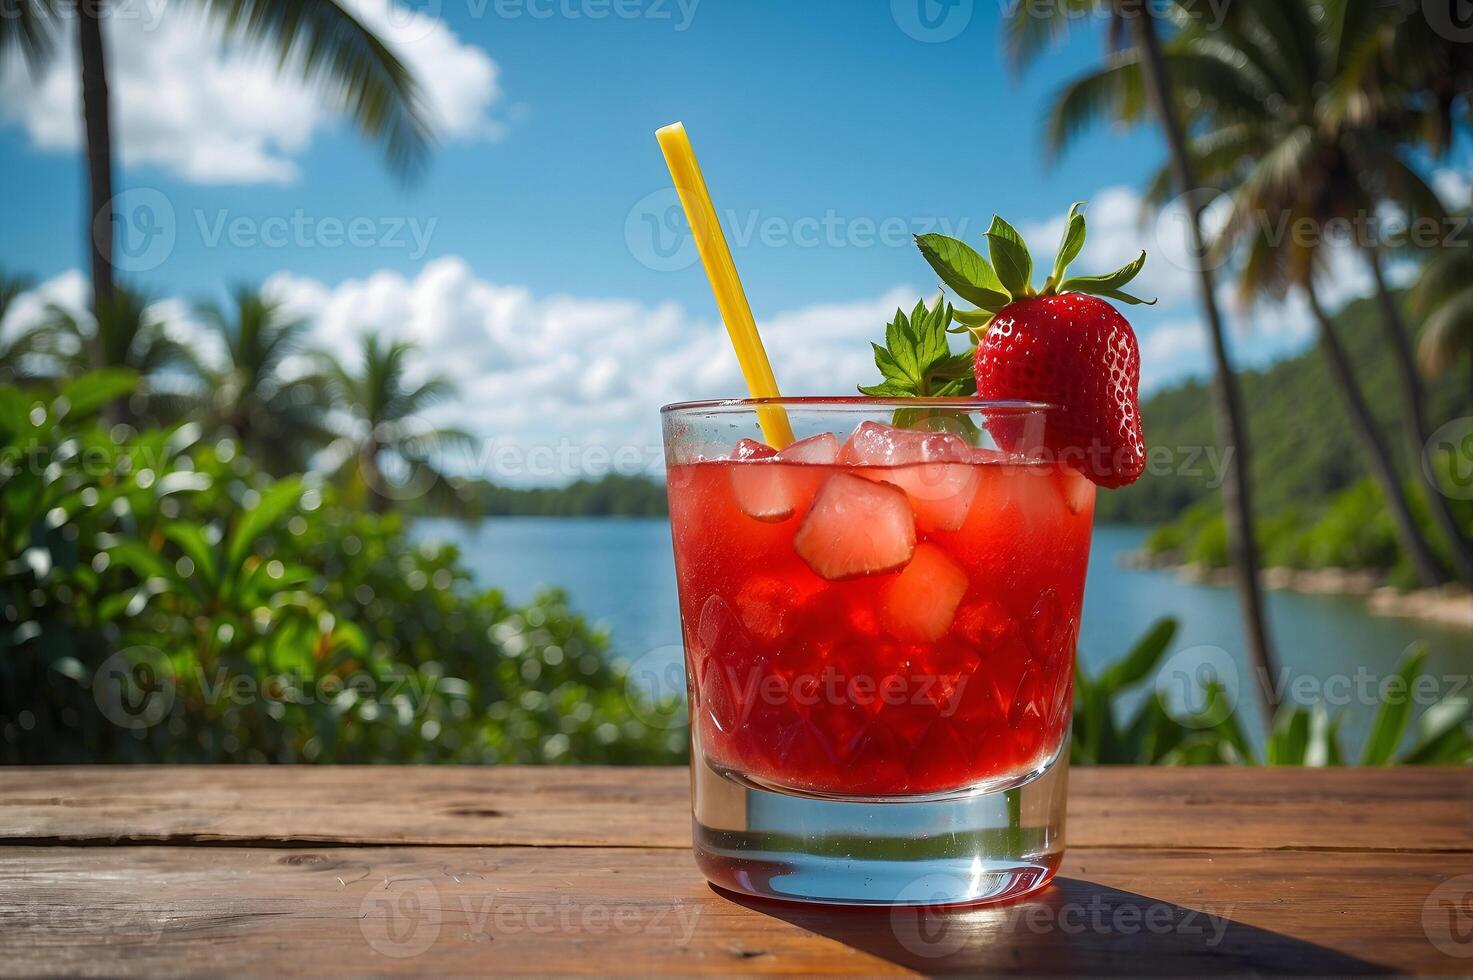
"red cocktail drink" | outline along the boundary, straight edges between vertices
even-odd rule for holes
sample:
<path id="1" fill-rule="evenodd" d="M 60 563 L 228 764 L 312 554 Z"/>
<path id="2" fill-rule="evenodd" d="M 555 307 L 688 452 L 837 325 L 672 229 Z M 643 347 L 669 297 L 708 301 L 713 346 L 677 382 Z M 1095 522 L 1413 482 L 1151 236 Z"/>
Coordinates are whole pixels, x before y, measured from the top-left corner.
<path id="1" fill-rule="evenodd" d="M 779 453 L 745 440 L 716 458 L 672 459 L 669 475 L 671 517 L 686 652 L 694 751 L 714 768 L 747 783 L 787 792 L 852 799 L 948 795 L 1016 785 L 1047 768 L 1063 747 L 1070 718 L 1074 650 L 1086 572 L 1095 487 L 1066 463 L 1014 451 L 978 447 L 988 434 L 975 428 L 973 437 L 864 422 L 850 432 L 818 433 Z M 1021 414 L 1001 412 L 993 427 L 1022 424 Z"/>

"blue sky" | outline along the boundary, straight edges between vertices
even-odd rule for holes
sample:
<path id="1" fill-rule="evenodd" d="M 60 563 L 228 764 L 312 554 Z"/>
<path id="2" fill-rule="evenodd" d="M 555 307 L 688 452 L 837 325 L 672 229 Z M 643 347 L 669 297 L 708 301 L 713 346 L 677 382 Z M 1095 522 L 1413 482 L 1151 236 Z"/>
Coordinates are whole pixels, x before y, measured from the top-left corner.
<path id="1" fill-rule="evenodd" d="M 686 28 L 673 0 L 636 19 L 497 16 L 499 0 L 436 4 L 461 41 L 483 48 L 501 68 L 506 135 L 497 142 L 447 141 L 417 184 L 405 188 L 384 171 L 375 152 L 338 124 L 323 130 L 298 158 L 301 178 L 285 186 L 189 184 L 155 165 L 127 169 L 122 185 L 158 187 L 172 198 L 177 215 L 204 209 L 207 227 L 221 208 L 237 215 L 291 214 L 298 206 L 326 215 L 390 214 L 436 221 L 428 255 L 461 255 L 482 275 L 536 289 L 699 303 L 705 287 L 699 276 L 653 272 L 632 259 L 625 246 L 624 222 L 631 205 L 669 183 L 652 133 L 667 121 L 686 120 L 720 206 L 785 219 L 835 214 L 844 218 L 932 217 L 983 223 L 994 209 L 1018 222 L 1040 220 L 1105 186 L 1135 182 L 1159 153 L 1151 136 L 1093 135 L 1053 171 L 1042 167 L 1038 124 L 1058 83 L 1099 54 L 1099 39 L 1086 35 L 1020 81 L 1005 70 L 995 14 L 978 9 L 961 35 L 947 43 L 921 43 L 904 34 L 885 3 L 699 0 Z M 36 151 L 20 126 L 0 129 L 0 169 L 28 192 L 5 197 L 5 264 L 44 276 L 81 263 L 81 162 L 75 153 Z M 910 248 L 765 246 L 754 240 L 739 255 L 755 305 L 777 310 L 854 291 L 856 282 L 916 279 L 923 272 Z M 407 249 L 210 248 L 187 216 L 175 254 L 147 277 L 158 290 L 209 291 L 230 279 L 260 279 L 286 266 L 330 282 L 382 266 L 411 272 L 417 264 Z"/>
<path id="2" fill-rule="evenodd" d="M 867 345 L 894 306 L 935 288 L 908 232 L 945 229 L 976 241 L 994 210 L 1035 235 L 1034 250 L 1046 263 L 1070 201 L 1091 200 L 1094 238 L 1080 262 L 1104 272 L 1144 247 L 1152 252 L 1141 289 L 1161 295 L 1160 307 L 1130 313 L 1142 338 L 1147 386 L 1203 371 L 1207 364 L 1188 271 L 1170 260 L 1181 241 L 1164 225 L 1140 226 L 1136 191 L 1163 156 L 1156 134 L 1097 128 L 1052 168 L 1042 159 L 1042 120 L 1058 87 L 1101 57 L 1101 32 L 1089 23 L 1019 79 L 1004 64 L 997 4 L 984 2 L 806 0 L 350 0 L 422 77 L 444 136 L 421 180 L 404 186 L 316 94 L 152 0 L 119 0 L 109 30 L 125 212 L 163 213 L 173 234 L 163 251 L 144 251 L 129 275 L 161 299 L 218 296 L 233 282 L 262 283 L 318 326 L 318 343 L 337 349 L 369 329 L 410 336 L 425 349 L 427 365 L 462 382 L 470 420 L 489 436 L 526 444 L 568 439 L 609 444 L 649 443 L 660 401 L 741 393 L 700 266 L 655 250 L 680 239 L 650 236 L 674 200 L 653 130 L 679 118 L 691 132 L 785 390 L 792 394 L 848 391 L 871 376 Z M 0 168 L 11 191 L 0 202 L 0 265 L 49 282 L 40 298 L 81 298 L 83 169 L 77 148 L 74 73 L 66 66 L 32 80 L 14 63 L 0 70 Z M 1243 359 L 1257 363 L 1304 343 L 1303 316 L 1276 312 L 1238 320 Z M 365 229 L 357 241 L 342 240 L 354 221 Z M 920 13 L 942 16 L 936 28 L 921 26 Z M 187 307 L 170 307 L 187 333 Z"/>

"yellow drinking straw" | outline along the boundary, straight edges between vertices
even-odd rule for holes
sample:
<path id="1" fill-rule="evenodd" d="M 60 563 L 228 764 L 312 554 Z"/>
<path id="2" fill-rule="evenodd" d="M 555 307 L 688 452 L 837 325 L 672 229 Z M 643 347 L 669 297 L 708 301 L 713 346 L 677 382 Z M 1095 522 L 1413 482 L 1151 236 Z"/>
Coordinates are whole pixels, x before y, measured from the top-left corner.
<path id="1" fill-rule="evenodd" d="M 683 123 L 678 122 L 657 130 L 656 134 L 672 176 L 719 309 L 726 326 L 750 394 L 754 398 L 780 398 L 778 387 L 707 187 Z M 758 407 L 758 421 L 767 443 L 778 450 L 787 447 L 794 438 L 787 414 L 781 405 Z"/>

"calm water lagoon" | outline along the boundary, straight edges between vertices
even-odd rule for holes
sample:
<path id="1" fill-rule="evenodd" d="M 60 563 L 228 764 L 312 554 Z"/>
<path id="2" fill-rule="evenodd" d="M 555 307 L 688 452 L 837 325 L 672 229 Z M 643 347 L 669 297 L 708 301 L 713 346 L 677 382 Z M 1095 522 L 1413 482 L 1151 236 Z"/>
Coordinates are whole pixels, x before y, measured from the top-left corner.
<path id="1" fill-rule="evenodd" d="M 502 589 L 512 601 L 527 601 L 541 588 L 556 585 L 567 590 L 577 611 L 610 629 L 615 653 L 648 669 L 679 663 L 680 632 L 668 522 L 663 519 L 490 518 L 473 525 L 445 520 L 421 520 L 415 530 L 420 539 L 455 542 L 481 585 Z M 1409 646 L 1422 640 L 1430 651 L 1426 670 L 1436 676 L 1443 694 L 1460 686 L 1469 697 L 1468 675 L 1473 668 L 1473 633 L 1412 621 L 1370 615 L 1359 599 L 1275 592 L 1269 594 L 1269 609 L 1276 642 L 1289 675 L 1288 697 L 1312 702 L 1320 694 L 1346 710 L 1343 746 L 1353 752 L 1374 709 L 1361 704 L 1361 690 L 1374 691 Z M 1181 624 L 1165 661 L 1178 679 L 1211 667 L 1221 672 L 1243 664 L 1235 594 L 1230 588 L 1182 582 L 1170 571 L 1123 567 L 1120 557 L 1138 548 L 1148 532 L 1143 528 L 1108 526 L 1095 529 L 1079 648 L 1086 670 L 1096 670 L 1121 656 L 1159 616 L 1174 615 Z M 1248 675 L 1243 672 L 1240 703 L 1250 731 L 1257 731 L 1258 708 Z"/>

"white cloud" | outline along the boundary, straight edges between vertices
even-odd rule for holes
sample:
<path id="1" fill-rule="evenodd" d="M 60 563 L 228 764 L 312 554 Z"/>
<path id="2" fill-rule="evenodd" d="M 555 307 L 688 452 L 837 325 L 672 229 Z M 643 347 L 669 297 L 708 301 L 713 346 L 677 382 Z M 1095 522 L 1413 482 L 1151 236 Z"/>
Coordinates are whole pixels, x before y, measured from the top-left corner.
<path id="1" fill-rule="evenodd" d="M 512 451 L 510 459 L 494 461 L 492 479 L 533 482 L 572 478 L 592 465 L 582 451 L 595 446 L 611 452 L 628 446 L 647 462 L 657 458 L 660 442 L 658 408 L 671 401 L 743 395 L 743 381 L 721 324 L 711 317 L 693 316 L 677 304 L 646 305 L 627 300 L 560 295 L 536 296 L 523 287 L 497 284 L 478 278 L 464 260 L 450 256 L 430 262 L 413 278 L 388 271 L 329 287 L 313 279 L 280 272 L 262 287 L 298 315 L 312 318 L 316 344 L 349 360 L 366 331 L 419 344 L 424 369 L 448 375 L 459 385 L 460 398 L 440 417 Z M 913 306 L 919 291 L 899 286 L 869 300 L 814 305 L 773 315 L 759 325 L 785 394 L 847 394 L 877 377 L 868 345 L 898 305 Z M 559 460 L 553 471 L 520 471 L 533 447 L 576 452 L 571 467 Z"/>
<path id="2" fill-rule="evenodd" d="M 8 306 L 4 317 L 0 321 L 0 338 L 9 338 L 12 334 L 36 325 L 44 319 L 48 307 L 54 305 L 74 315 L 80 315 L 90 304 L 90 284 L 85 275 L 78 270 L 72 269 L 44 281 L 16 297 Z"/>
<path id="3" fill-rule="evenodd" d="M 337 110 L 331 99 L 299 82 L 300 71 L 290 65 L 278 72 L 270 52 L 222 43 L 219 26 L 192 7 L 160 6 L 151 0 L 120 0 L 105 21 L 115 138 L 124 165 L 151 164 L 196 183 L 287 183 L 299 176 L 296 161 L 318 131 L 331 124 Z M 351 0 L 356 14 L 388 43 L 421 81 L 427 107 L 443 139 L 491 139 L 500 136 L 503 125 L 493 113 L 501 99 L 497 65 L 483 50 L 462 42 L 442 21 L 388 0 Z M 21 58 L 11 58 L 0 72 L 0 122 L 24 126 L 32 143 L 42 150 L 75 151 L 81 146 L 79 85 L 70 15 L 58 23 L 58 54 L 45 72 L 33 79 Z"/>

